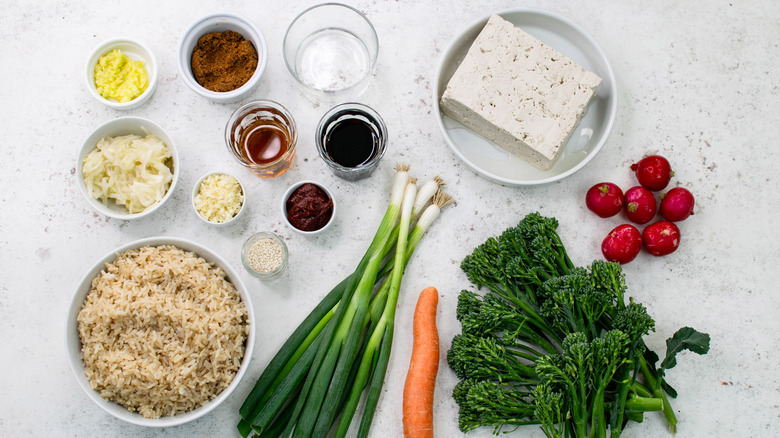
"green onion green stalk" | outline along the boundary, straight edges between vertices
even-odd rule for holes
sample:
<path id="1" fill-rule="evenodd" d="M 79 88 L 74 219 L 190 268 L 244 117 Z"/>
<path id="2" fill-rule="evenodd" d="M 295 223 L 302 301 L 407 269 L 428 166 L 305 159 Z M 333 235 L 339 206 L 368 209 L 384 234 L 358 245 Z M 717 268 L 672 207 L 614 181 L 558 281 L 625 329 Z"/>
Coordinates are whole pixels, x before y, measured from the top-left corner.
<path id="1" fill-rule="evenodd" d="M 444 207 L 452 203 L 452 199 L 441 190 L 442 180 L 437 177 L 417 189 L 414 179 L 409 176 L 409 165 L 398 164 L 394 175 L 389 205 L 374 237 L 356 269 L 330 291 L 293 332 L 264 370 L 239 410 L 241 418 L 237 426 L 242 437 L 299 437 L 324 436 L 335 426 L 337 437 L 345 437 L 364 392 L 368 391 L 358 432 L 359 437 L 367 436 L 379 398 L 390 356 L 394 327 L 394 319 L 403 273 L 418 243 Z"/>

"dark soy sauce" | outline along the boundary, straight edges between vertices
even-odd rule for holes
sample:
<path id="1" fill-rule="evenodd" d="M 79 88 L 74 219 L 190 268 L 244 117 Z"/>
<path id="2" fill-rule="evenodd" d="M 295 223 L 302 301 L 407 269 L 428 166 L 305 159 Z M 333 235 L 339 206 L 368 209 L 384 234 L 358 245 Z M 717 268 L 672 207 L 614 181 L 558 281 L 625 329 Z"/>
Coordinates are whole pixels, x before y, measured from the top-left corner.
<path id="1" fill-rule="evenodd" d="M 358 117 L 347 117 L 336 121 L 329 129 L 324 138 L 324 149 L 328 156 L 335 162 L 344 167 L 356 168 L 366 164 L 378 153 L 379 137 L 374 126 L 362 118 Z"/>

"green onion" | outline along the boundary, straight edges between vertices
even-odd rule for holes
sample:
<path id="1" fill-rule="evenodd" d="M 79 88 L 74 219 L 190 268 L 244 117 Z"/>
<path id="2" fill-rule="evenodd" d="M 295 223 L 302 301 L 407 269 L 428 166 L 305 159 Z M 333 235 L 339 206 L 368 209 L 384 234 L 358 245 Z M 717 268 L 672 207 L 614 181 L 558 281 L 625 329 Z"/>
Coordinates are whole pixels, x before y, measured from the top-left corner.
<path id="1" fill-rule="evenodd" d="M 368 432 L 384 379 L 392 342 L 394 318 L 403 272 L 417 244 L 443 207 L 452 203 L 452 199 L 440 190 L 443 181 L 437 177 L 423 185 L 419 193 L 413 179 L 408 176 L 409 165 L 399 164 L 396 168 L 388 208 L 370 245 L 355 271 L 341 282 L 318 304 L 284 344 L 263 372 L 239 411 L 242 418 L 238 425 L 241 435 L 297 437 L 326 436 L 333 426 L 339 424 L 336 436 L 344 436 L 366 386 L 369 392 L 360 427 L 362 437 Z"/>

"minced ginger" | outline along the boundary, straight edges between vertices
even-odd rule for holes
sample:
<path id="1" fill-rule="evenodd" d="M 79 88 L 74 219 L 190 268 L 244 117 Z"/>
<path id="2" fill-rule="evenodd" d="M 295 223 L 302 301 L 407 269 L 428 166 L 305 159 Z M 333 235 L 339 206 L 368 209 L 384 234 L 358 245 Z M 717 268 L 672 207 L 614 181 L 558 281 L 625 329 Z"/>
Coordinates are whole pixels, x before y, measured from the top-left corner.
<path id="1" fill-rule="evenodd" d="M 106 99 L 112 99 L 121 103 L 128 102 L 140 96 L 149 86 L 148 75 L 143 61 L 134 61 L 119 49 L 115 49 L 100 57 L 95 67 L 95 83 L 99 94 Z"/>

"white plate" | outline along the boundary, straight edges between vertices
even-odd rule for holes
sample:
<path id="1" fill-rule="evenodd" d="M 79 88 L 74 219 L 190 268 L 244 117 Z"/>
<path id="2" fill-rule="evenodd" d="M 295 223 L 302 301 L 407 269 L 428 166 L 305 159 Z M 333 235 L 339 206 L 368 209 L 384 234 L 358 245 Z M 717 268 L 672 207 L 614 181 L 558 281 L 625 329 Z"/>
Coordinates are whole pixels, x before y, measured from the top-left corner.
<path id="1" fill-rule="evenodd" d="M 496 14 L 572 59 L 586 69 L 599 75 L 602 79 L 595 96 L 555 164 L 548 171 L 540 170 L 522 159 L 509 153 L 491 141 L 475 133 L 441 112 L 439 102 L 448 82 L 465 56 L 469 48 L 488 20 L 489 15 L 472 24 L 454 39 L 444 52 L 437 69 L 433 99 L 439 126 L 447 142 L 456 155 L 481 176 L 498 183 L 511 186 L 518 186 L 542 184 L 559 180 L 579 170 L 596 155 L 606 141 L 614 122 L 617 106 L 617 93 L 614 74 L 606 56 L 594 40 L 577 25 L 565 18 L 549 12 L 531 9 L 510 9 Z"/>

